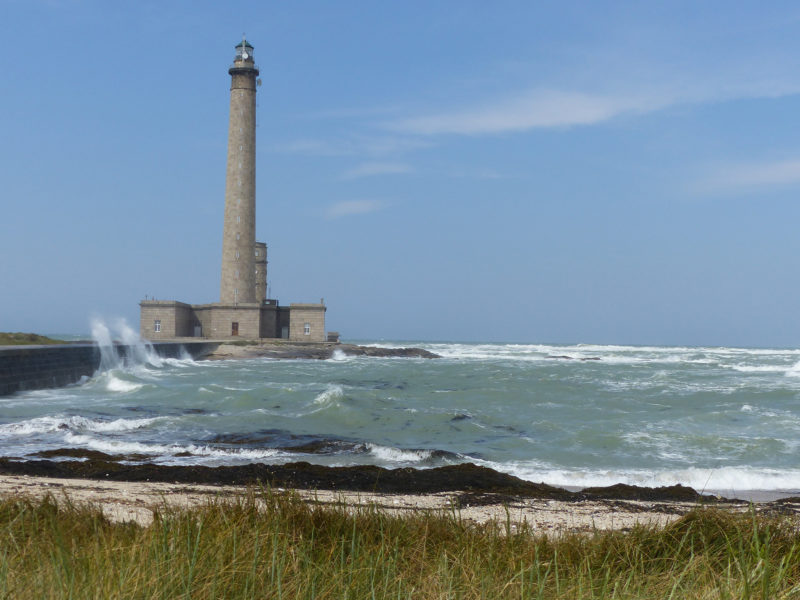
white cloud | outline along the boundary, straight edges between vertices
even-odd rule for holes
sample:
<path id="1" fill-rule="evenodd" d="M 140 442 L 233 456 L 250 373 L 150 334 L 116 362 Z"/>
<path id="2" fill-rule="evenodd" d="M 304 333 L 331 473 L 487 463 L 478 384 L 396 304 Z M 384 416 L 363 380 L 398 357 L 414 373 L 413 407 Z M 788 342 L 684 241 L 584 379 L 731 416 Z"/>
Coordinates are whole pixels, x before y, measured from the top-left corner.
<path id="1" fill-rule="evenodd" d="M 385 207 L 385 203 L 375 200 L 355 200 L 351 201 L 344 201 L 333 204 L 326 212 L 326 218 L 330 219 L 334 219 L 342 217 L 361 214 L 365 214 L 377 211 Z"/>
<path id="2" fill-rule="evenodd" d="M 647 112 L 661 108 L 671 103 L 672 99 L 657 96 L 633 95 L 608 95 L 552 90 L 534 90 L 473 109 L 459 110 L 397 121 L 387 124 L 390 129 L 421 135 L 452 134 L 488 134 L 521 131 L 536 128 L 562 127 L 592 124 L 608 120 L 624 113 Z"/>
<path id="3" fill-rule="evenodd" d="M 755 163 L 730 165 L 718 169 L 698 184 L 699 191 L 708 193 L 731 192 L 750 192 L 756 189 L 800 184 L 800 158 L 796 158 L 768 163 Z"/>
<path id="4" fill-rule="evenodd" d="M 453 109 L 384 123 L 388 129 L 406 134 L 425 136 L 448 134 L 474 135 L 518 132 L 539 128 L 554 128 L 598 124 L 626 114 L 646 114 L 677 105 L 728 101 L 736 99 L 775 98 L 800 93 L 800 82 L 790 81 L 764 76 L 748 77 L 746 73 L 729 73 L 691 80 L 673 79 L 671 84 L 666 81 L 657 85 L 645 83 L 637 85 L 628 83 L 613 91 L 591 92 L 560 89 L 535 89 L 489 101 L 480 106 Z"/>
<path id="5" fill-rule="evenodd" d="M 401 163 L 375 162 L 367 162 L 359 165 L 349 170 L 342 174 L 342 179 L 349 180 L 379 175 L 390 174 L 399 174 L 408 173 L 413 170 L 409 165 Z"/>

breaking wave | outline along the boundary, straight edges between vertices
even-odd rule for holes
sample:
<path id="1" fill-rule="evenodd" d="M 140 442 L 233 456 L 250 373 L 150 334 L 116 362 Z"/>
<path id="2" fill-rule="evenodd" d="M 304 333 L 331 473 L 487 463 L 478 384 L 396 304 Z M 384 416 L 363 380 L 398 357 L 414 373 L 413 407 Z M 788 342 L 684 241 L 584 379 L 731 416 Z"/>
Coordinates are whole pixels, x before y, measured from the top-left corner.
<path id="1" fill-rule="evenodd" d="M 620 483 L 631 485 L 650 487 L 670 486 L 679 484 L 691 487 L 700 492 L 715 492 L 723 495 L 727 492 L 750 490 L 777 491 L 796 490 L 800 489 L 800 469 L 775 469 L 751 467 L 726 467 L 711 469 L 693 468 L 654 471 L 641 469 L 621 470 L 613 469 L 605 470 L 563 469 L 519 463 L 506 464 L 487 461 L 473 461 L 531 482 L 542 482 L 561 487 L 598 487 L 614 485 Z"/>
<path id="2" fill-rule="evenodd" d="M 328 406 L 336 403 L 345 397 L 342 386 L 334 384 L 329 384 L 324 391 L 319 394 L 314 398 L 313 403 L 315 404 Z"/>
<path id="3" fill-rule="evenodd" d="M 146 428 L 157 422 L 167 419 L 167 417 L 160 417 L 133 419 L 126 419 L 122 418 L 107 421 L 87 418 L 79 416 L 68 417 L 64 416 L 48 417 L 50 416 L 31 419 L 18 422 L 0 425 L 0 434 L 7 435 L 27 435 L 60 432 L 80 431 L 101 432 L 123 432 Z"/>

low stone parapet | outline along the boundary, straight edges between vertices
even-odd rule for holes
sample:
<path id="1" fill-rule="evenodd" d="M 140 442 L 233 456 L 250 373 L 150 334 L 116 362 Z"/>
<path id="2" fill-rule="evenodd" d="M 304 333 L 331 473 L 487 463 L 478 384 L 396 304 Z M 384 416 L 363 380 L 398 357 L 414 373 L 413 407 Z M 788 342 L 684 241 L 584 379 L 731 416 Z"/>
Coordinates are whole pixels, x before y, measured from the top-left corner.
<path id="1" fill-rule="evenodd" d="M 78 382 L 83 377 L 91 377 L 101 367 L 102 355 L 100 347 L 96 344 L 65 344 L 61 345 L 23 346 L 0 346 L 0 397 L 21 391 L 60 387 Z M 154 350 L 161 358 L 179 358 L 187 354 L 193 358 L 198 358 L 206 355 L 216 349 L 217 342 L 161 342 L 152 344 Z M 133 355 L 135 346 L 115 345 L 114 351 L 118 357 L 123 358 Z"/>

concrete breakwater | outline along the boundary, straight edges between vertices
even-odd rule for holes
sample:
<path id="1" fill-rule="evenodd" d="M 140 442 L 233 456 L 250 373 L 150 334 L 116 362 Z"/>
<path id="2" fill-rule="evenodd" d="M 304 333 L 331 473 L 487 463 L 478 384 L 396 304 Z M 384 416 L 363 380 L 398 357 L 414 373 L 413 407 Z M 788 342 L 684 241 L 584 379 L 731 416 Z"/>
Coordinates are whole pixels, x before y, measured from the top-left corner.
<path id="1" fill-rule="evenodd" d="M 125 360 L 143 351 L 143 345 L 115 344 L 111 346 L 102 346 L 88 343 L 78 344 L 28 346 L 0 346 L 0 396 L 8 395 L 19 391 L 32 390 L 65 386 L 79 381 L 84 377 L 90 377 L 102 366 L 109 366 L 109 362 Z M 216 349 L 218 342 L 160 342 L 152 344 L 152 351 L 162 358 L 179 358 L 188 355 L 194 358 L 202 357 Z"/>

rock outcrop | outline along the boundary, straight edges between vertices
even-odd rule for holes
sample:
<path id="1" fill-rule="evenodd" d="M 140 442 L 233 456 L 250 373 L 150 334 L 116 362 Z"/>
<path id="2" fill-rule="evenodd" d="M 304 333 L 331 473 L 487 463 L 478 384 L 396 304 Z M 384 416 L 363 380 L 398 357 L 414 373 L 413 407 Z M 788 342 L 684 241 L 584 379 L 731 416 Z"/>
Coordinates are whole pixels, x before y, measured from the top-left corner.
<path id="1" fill-rule="evenodd" d="M 245 358 L 265 357 L 279 359 L 311 359 L 324 360 L 332 358 L 335 352 L 340 352 L 346 356 L 395 357 L 416 358 L 440 358 L 439 355 L 420 348 L 389 348 L 337 343 L 300 343 L 282 342 L 250 342 L 223 343 L 212 353 L 205 358 L 212 359 Z"/>

